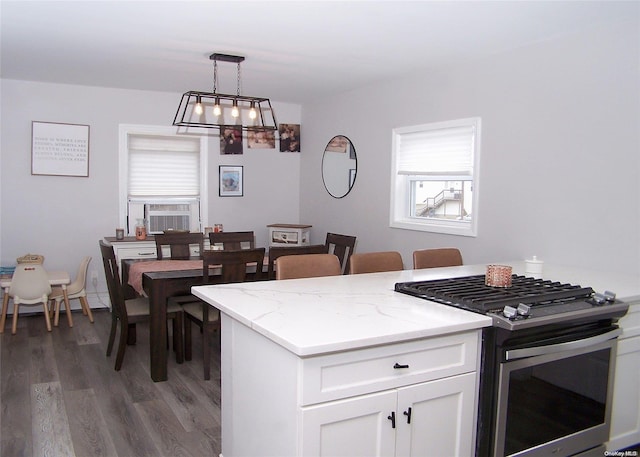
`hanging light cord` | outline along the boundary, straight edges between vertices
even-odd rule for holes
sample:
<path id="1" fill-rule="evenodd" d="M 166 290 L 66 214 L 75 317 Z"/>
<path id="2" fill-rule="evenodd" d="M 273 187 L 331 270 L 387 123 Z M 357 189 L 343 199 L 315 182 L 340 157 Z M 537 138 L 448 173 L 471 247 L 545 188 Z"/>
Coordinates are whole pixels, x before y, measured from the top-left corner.
<path id="1" fill-rule="evenodd" d="M 217 60 L 214 60 L 214 69 L 213 88 L 213 92 L 214 94 L 217 93 L 217 78 L 218 80 L 217 73 Z"/>
<path id="2" fill-rule="evenodd" d="M 239 61 L 237 64 L 237 96 L 240 96 L 241 76 L 241 66 Z"/>

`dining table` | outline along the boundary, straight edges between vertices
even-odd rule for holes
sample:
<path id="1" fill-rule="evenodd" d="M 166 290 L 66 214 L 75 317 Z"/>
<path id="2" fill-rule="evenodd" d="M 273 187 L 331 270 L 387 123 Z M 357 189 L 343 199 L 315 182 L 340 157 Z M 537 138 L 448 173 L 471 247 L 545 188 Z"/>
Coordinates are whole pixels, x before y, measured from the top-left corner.
<path id="1" fill-rule="evenodd" d="M 138 295 L 145 295 L 149 298 L 150 314 L 150 374 L 153 381 L 159 382 L 168 380 L 167 366 L 168 356 L 167 344 L 166 307 L 168 297 L 191 294 L 191 287 L 203 284 L 203 275 L 202 260 L 192 258 L 187 260 L 123 259 L 121 264 L 122 280 L 125 298 L 132 298 Z M 221 283 L 221 266 L 216 266 L 209 271 L 209 284 Z M 268 264 L 268 258 L 264 259 L 262 271 L 266 271 Z M 248 273 L 255 272 L 255 266 L 247 265 Z"/>
<path id="2" fill-rule="evenodd" d="M 73 327 L 73 321 L 69 304 L 67 289 L 67 285 L 70 285 L 71 280 L 68 272 L 60 270 L 47 271 L 49 279 L 50 286 L 61 286 L 63 293 L 63 297 L 65 305 L 67 319 L 69 327 Z M 6 277 L 0 278 L 0 287 L 3 291 L 2 313 L 0 319 L 0 333 L 4 332 L 9 302 L 9 292 L 11 285 L 12 279 L 11 275 Z M 58 327 L 59 321 L 59 316 L 57 313 L 53 325 Z"/>

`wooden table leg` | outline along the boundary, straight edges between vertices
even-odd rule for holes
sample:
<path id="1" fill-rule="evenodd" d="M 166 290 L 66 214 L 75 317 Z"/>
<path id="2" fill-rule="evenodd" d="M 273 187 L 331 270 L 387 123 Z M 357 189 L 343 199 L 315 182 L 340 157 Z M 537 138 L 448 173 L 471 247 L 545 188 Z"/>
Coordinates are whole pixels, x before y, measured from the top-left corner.
<path id="1" fill-rule="evenodd" d="M 167 380 L 167 361 L 168 357 L 167 350 L 167 332 L 166 297 L 166 293 L 164 281 L 151 279 L 149 290 L 150 316 L 150 368 L 152 380 L 156 382 Z"/>
<path id="2" fill-rule="evenodd" d="M 67 318 L 69 327 L 73 327 L 73 320 L 71 314 L 71 312 L 66 285 L 62 285 L 63 297 L 65 305 Z M 56 316 L 56 321 L 58 317 L 59 316 Z"/>
<path id="3" fill-rule="evenodd" d="M 0 319 L 0 333 L 3 333 L 4 331 L 6 320 L 6 316 L 8 309 L 9 297 L 8 288 L 6 288 L 5 287 L 3 296 L 2 313 Z"/>

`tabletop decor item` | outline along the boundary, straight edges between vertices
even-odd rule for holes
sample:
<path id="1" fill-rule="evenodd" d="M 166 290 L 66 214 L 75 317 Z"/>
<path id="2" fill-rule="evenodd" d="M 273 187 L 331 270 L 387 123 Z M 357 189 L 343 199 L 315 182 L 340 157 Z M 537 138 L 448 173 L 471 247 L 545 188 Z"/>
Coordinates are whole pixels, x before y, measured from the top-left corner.
<path id="1" fill-rule="evenodd" d="M 83 177 L 89 177 L 89 125 L 57 123 L 32 121 L 32 156 L 31 175 L 49 175 Z"/>

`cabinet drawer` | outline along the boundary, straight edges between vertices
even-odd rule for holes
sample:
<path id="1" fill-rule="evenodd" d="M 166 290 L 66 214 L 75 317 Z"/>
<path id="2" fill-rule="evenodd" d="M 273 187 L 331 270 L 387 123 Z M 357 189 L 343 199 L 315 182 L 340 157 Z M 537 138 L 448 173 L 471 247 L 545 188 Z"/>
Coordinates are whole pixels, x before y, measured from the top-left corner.
<path id="1" fill-rule="evenodd" d="M 480 331 L 469 332 L 370 348 L 310 358 L 302 360 L 302 381 L 301 406 L 403 386 L 477 370 L 478 354 L 478 347 L 480 343 Z"/>
<path id="2" fill-rule="evenodd" d="M 116 254 L 116 255 L 119 260 L 126 259 L 149 258 L 156 258 L 156 250 L 155 245 L 152 247 L 134 247 L 118 248 Z"/>

